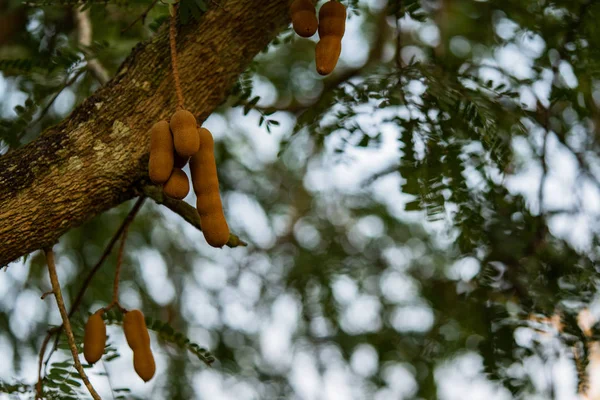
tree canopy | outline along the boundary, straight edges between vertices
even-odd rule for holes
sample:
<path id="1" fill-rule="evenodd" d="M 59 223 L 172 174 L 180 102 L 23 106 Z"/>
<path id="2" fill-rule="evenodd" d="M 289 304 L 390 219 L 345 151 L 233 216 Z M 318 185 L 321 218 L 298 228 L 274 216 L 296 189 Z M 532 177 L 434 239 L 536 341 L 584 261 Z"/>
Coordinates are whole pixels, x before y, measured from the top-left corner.
<path id="1" fill-rule="evenodd" d="M 597 299 L 600 199 L 600 142 L 596 126 L 600 121 L 600 41 L 597 25 L 600 3 L 593 0 L 342 0 L 348 15 L 340 60 L 331 75 L 320 76 L 315 69 L 315 47 L 320 37 L 301 38 L 291 29 L 288 0 L 181 0 L 174 9 L 172 0 L 0 0 L 0 264 L 6 268 L 0 279 L 0 398 L 84 398 L 89 395 L 75 366 L 53 297 L 46 254 L 52 246 L 62 292 L 79 352 L 88 315 L 111 303 L 116 266 L 121 269 L 120 304 L 144 311 L 158 372 L 147 384 L 136 375 L 123 331 L 123 316 L 116 308 L 105 313 L 108 343 L 100 362 L 82 365 L 101 398 L 244 399 L 542 399 L 600 398 L 600 386 L 594 376 L 600 353 L 595 325 L 600 316 Z M 206 245 L 192 193 L 182 201 L 169 199 L 147 176 L 151 125 L 172 115 L 177 105 L 169 43 L 170 10 L 178 10 L 176 55 L 185 107 L 215 136 L 215 153 L 223 205 L 232 235 L 222 250 Z"/>

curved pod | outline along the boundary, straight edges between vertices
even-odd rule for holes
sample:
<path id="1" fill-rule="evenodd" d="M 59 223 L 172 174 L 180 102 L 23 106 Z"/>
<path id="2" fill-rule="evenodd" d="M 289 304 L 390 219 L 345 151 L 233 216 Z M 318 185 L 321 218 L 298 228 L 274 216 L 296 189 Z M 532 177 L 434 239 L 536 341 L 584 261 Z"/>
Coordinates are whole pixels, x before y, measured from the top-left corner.
<path id="1" fill-rule="evenodd" d="M 130 348 L 135 352 L 139 349 L 150 348 L 150 339 L 144 317 L 143 313 L 139 310 L 132 310 L 127 312 L 126 312 L 123 318 L 123 328 L 126 340 Z"/>
<path id="2" fill-rule="evenodd" d="M 174 145 L 175 151 L 182 157 L 189 157 L 198 151 L 199 145 L 199 140 L 196 128 L 197 125 L 196 120 L 192 113 L 186 110 L 180 109 L 173 114 L 170 121 L 170 128 L 173 135 Z"/>
<path id="3" fill-rule="evenodd" d="M 106 341 L 106 326 L 102 318 L 103 310 L 101 309 L 90 316 L 85 326 L 84 333 L 84 345 L 83 347 L 85 360 L 90 364 L 97 362 L 100 359 L 104 352 Z"/>
<path id="4" fill-rule="evenodd" d="M 150 347 L 145 348 L 141 348 L 134 351 L 134 369 L 140 378 L 147 382 L 154 376 L 156 369 L 154 358 Z"/>
<path id="5" fill-rule="evenodd" d="M 315 60 L 317 72 L 321 75 L 328 75 L 333 71 L 338 61 L 341 51 L 341 41 L 339 38 L 332 36 L 324 37 L 317 43 L 315 52 L 316 52 Z"/>
<path id="6" fill-rule="evenodd" d="M 151 127 L 150 132 L 151 140 L 150 147 L 149 170 L 149 177 L 154 183 L 161 184 L 168 180 L 173 169 L 174 161 L 174 151 L 173 138 L 170 131 L 168 122 L 163 120 L 156 123 Z"/>
<path id="7" fill-rule="evenodd" d="M 341 43 L 345 30 L 346 10 L 345 6 L 337 1 L 331 0 L 324 4 L 319 11 L 319 26 L 318 28 L 320 40 L 316 46 L 315 53 L 317 72 L 322 75 L 326 75 L 332 72 L 337 64 L 341 51 Z"/>
<path id="8" fill-rule="evenodd" d="M 327 21 L 330 19 L 336 19 L 338 18 L 343 20 L 345 25 L 346 13 L 346 9 L 344 5 L 338 1 L 331 0 L 326 3 L 322 5 L 319 11 L 319 32 L 321 35 L 321 31 L 323 22 L 326 22 L 325 27 L 327 27 L 331 24 Z M 344 32 L 343 33 L 343 29 L 338 35 L 342 36 Z"/>
<path id="9" fill-rule="evenodd" d="M 189 192 L 190 187 L 188 178 L 184 171 L 178 168 L 174 168 L 171 176 L 167 182 L 163 186 L 163 190 L 166 195 L 172 198 L 176 199 L 181 200 L 185 198 Z"/>
<path id="10" fill-rule="evenodd" d="M 314 35 L 318 28 L 318 23 L 315 6 L 310 0 L 294 0 L 290 7 L 290 14 L 294 31 L 301 37 L 310 37 Z"/>
<path id="11" fill-rule="evenodd" d="M 221 247 L 225 245 L 229 239 L 229 229 L 223 211 L 222 203 L 219 191 L 219 185 L 216 166 L 216 162 L 214 156 L 214 142 L 211 132 L 204 128 L 199 128 L 198 132 L 200 139 L 200 150 L 190 159 L 190 169 L 192 177 L 193 188 L 197 196 L 197 208 L 200 218 L 202 230 L 206 240 L 212 247 Z"/>

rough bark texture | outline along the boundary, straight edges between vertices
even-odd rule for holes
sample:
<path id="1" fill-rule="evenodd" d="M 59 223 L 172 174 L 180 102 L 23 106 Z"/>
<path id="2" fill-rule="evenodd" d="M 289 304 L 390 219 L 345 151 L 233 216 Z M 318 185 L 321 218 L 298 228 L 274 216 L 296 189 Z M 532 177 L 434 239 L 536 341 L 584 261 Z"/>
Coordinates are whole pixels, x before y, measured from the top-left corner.
<path id="1" fill-rule="evenodd" d="M 149 146 L 148 130 L 153 123 L 174 113 L 176 100 L 170 69 L 168 30 L 163 27 L 153 39 L 135 47 L 114 78 L 88 99 L 60 124 L 45 131 L 37 140 L 0 158 L 0 266 L 40 248 L 52 245 L 68 230 L 140 193 L 138 188 L 147 181 L 147 165 Z M 186 107 L 202 122 L 226 97 L 228 90 L 258 52 L 262 50 L 289 21 L 288 12 L 289 0 L 227 0 L 212 4 L 201 20 L 181 27 L 178 33 L 178 60 Z"/>

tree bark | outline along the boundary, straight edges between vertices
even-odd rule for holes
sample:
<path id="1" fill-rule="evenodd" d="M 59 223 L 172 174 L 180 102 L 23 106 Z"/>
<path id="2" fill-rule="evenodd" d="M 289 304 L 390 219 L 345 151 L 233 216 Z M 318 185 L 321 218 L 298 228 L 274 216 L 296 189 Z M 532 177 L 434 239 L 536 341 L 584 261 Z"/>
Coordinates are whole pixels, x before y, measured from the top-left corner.
<path id="1" fill-rule="evenodd" d="M 39 138 L 27 145 L 0 157 L 0 266 L 38 249 L 52 245 L 68 230 L 140 193 L 140 186 L 147 183 L 147 165 L 149 149 L 148 129 L 157 121 L 168 118 L 175 111 L 176 99 L 170 67 L 168 27 L 164 25 L 154 38 L 135 47 L 112 80 L 87 99 L 63 122 L 43 132 Z M 289 0 L 223 0 L 219 2 L 207 2 L 211 7 L 198 22 L 178 27 L 178 60 L 185 105 L 202 122 L 222 103 L 235 80 L 247 67 L 257 53 L 262 50 L 289 21 L 288 12 Z"/>

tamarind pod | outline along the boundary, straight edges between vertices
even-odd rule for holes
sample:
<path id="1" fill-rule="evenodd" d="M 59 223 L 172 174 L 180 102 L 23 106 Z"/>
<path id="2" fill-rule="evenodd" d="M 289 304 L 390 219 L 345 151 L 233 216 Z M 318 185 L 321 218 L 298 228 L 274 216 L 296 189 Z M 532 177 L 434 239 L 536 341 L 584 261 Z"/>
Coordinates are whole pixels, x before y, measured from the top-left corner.
<path id="1" fill-rule="evenodd" d="M 212 247 L 221 247 L 226 244 L 229 238 L 229 229 L 224 214 L 219 189 L 219 185 L 216 166 L 216 162 L 214 156 L 214 142 L 211 132 L 204 128 L 199 128 L 200 147 L 197 153 L 190 159 L 190 168 L 194 190 L 197 196 L 197 208 L 200 218 L 202 230 L 206 240 Z"/>
<path id="2" fill-rule="evenodd" d="M 333 71 L 338 61 L 341 51 L 341 39 L 334 36 L 328 36 L 323 38 L 317 43 L 315 51 L 316 53 L 315 59 L 317 72 L 321 75 L 327 75 Z"/>
<path id="3" fill-rule="evenodd" d="M 315 6 L 313 4 L 310 0 L 294 0 L 290 7 L 290 14 L 292 21 L 293 28 L 298 35 L 302 37 L 309 37 L 314 35 L 318 28 L 318 23 Z"/>
<path id="4" fill-rule="evenodd" d="M 182 157 L 189 157 L 198 151 L 199 145 L 199 138 L 197 132 L 197 124 L 194 115 L 187 110 L 179 109 L 172 115 L 170 123 L 170 128 L 173 135 L 174 145 L 175 151 Z"/>
<path id="5" fill-rule="evenodd" d="M 184 171 L 178 168 L 174 168 L 171 176 L 167 182 L 163 186 L 163 190 L 166 195 L 172 198 L 176 199 L 181 200 L 185 198 L 189 192 L 190 187 L 188 178 Z"/>
<path id="6" fill-rule="evenodd" d="M 228 242 L 230 233 L 225 217 L 222 211 L 222 207 L 219 200 L 219 207 L 221 207 L 221 212 L 217 212 L 201 215 L 200 219 L 202 231 L 207 242 L 207 243 L 213 247 L 221 248 Z M 202 207 L 201 200 L 197 200 L 197 207 Z"/>
<path id="7" fill-rule="evenodd" d="M 319 11 L 319 24 L 318 29 L 320 38 L 328 36 L 337 36 L 341 39 L 345 32 L 346 10 L 345 6 L 337 1 L 331 0 L 321 7 Z"/>
<path id="8" fill-rule="evenodd" d="M 133 361 L 134 365 L 134 369 L 140 378 L 147 382 L 154 376 L 156 369 L 155 362 L 150 346 L 134 350 L 134 356 Z"/>
<path id="9" fill-rule="evenodd" d="M 183 168 L 186 164 L 187 166 L 188 160 L 189 162 L 190 157 L 181 157 L 176 151 L 174 154 L 174 168 L 184 169 Z"/>
<path id="10" fill-rule="evenodd" d="M 172 171 L 174 162 L 173 147 L 173 139 L 169 127 L 169 123 L 163 120 L 156 123 L 151 127 L 150 131 L 151 141 L 150 146 L 149 173 L 150 179 L 155 183 L 160 184 L 166 182 L 170 176 Z"/>
<path id="11" fill-rule="evenodd" d="M 106 326 L 102 318 L 103 310 L 101 309 L 89 317 L 84 330 L 84 345 L 83 347 L 85 360 L 90 364 L 97 362 L 100 359 L 104 352 L 106 341 Z"/>
<path id="12" fill-rule="evenodd" d="M 126 340 L 130 348 L 135 352 L 139 349 L 149 348 L 150 344 L 150 340 L 143 313 L 139 310 L 132 310 L 127 312 L 126 312 L 123 318 L 123 328 Z"/>

